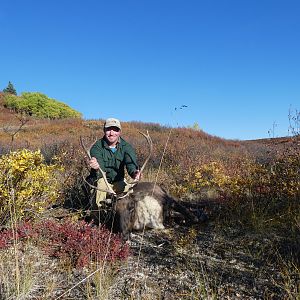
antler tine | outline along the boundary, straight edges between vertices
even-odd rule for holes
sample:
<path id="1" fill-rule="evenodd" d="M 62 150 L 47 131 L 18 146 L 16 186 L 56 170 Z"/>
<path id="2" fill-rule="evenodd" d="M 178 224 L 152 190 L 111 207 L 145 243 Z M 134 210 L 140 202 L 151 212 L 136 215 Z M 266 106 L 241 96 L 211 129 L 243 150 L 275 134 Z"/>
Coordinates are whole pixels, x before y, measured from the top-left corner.
<path id="1" fill-rule="evenodd" d="M 99 191 L 105 192 L 116 195 L 117 194 L 113 191 L 105 189 L 101 189 L 96 186 L 91 184 L 85 179 L 83 175 L 82 176 L 82 177 L 85 183 L 90 187 Z"/>
<path id="2" fill-rule="evenodd" d="M 149 151 L 149 153 L 145 161 L 140 170 L 141 174 L 147 164 L 152 154 L 153 150 L 153 143 L 148 131 L 147 129 L 147 134 L 146 134 L 142 132 L 138 132 L 141 134 L 145 137 L 150 148 Z"/>
<path id="3" fill-rule="evenodd" d="M 140 131 L 138 132 L 141 134 L 145 137 L 149 146 L 150 147 L 148 156 L 147 156 L 145 161 L 140 169 L 140 173 L 142 173 L 144 169 L 150 158 L 153 151 L 153 143 L 148 131 L 147 129 L 147 134 L 144 133 Z M 139 179 L 136 179 L 130 182 L 129 183 L 129 184 L 136 185 L 139 181 Z"/>
<path id="4" fill-rule="evenodd" d="M 90 151 L 91 147 L 89 147 L 89 150 L 84 143 L 82 136 L 80 136 L 80 141 L 81 145 L 89 159 L 91 159 Z"/>
<path id="5" fill-rule="evenodd" d="M 102 175 L 103 178 L 107 187 L 107 190 L 101 189 L 100 189 L 96 186 L 90 184 L 85 180 L 86 183 L 91 187 L 101 191 L 107 192 L 111 194 L 117 194 L 113 190 L 111 186 L 108 182 L 107 180 L 106 173 L 102 170 L 100 166 L 99 165 L 99 169 L 98 169 Z M 88 149 L 84 143 L 82 136 L 80 136 L 80 140 L 81 144 L 87 155 L 89 159 L 91 159 L 91 155 L 90 153 L 91 145 Z"/>

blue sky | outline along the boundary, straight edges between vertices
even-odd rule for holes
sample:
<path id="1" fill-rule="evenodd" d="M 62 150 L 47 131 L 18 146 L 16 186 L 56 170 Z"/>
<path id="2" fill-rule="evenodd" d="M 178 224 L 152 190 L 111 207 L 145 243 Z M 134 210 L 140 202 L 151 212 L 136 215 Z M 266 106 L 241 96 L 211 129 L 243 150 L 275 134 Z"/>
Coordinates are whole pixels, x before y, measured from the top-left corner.
<path id="1" fill-rule="evenodd" d="M 2 0 L 0 8 L 0 34 L 1 38 L 0 57 L 1 68 L 0 77 L 0 89 L 5 88 L 9 80 L 13 83 L 18 93 L 38 91 L 63 102 L 81 112 L 86 119 L 103 119 L 114 116 L 124 121 L 152 122 L 173 126 L 192 126 L 195 122 L 207 133 L 229 139 L 254 139 L 272 136 L 284 136 L 288 134 L 288 117 L 289 109 L 295 110 L 300 108 L 300 0 L 184 0 L 106 0 L 51 0 Z M 178 109 L 185 104 L 186 108 Z"/>

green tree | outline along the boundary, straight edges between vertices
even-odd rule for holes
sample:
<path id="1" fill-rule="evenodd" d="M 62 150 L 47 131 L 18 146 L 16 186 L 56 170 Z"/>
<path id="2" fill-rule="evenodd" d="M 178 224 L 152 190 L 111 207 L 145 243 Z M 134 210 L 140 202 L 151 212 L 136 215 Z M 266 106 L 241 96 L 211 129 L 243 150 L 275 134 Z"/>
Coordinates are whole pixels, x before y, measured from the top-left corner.
<path id="1" fill-rule="evenodd" d="M 197 131 L 201 131 L 201 129 L 198 122 L 196 122 L 191 126 L 186 127 L 189 128 L 190 128 Z"/>
<path id="2" fill-rule="evenodd" d="M 13 110 L 17 112 L 22 113 L 39 118 L 57 119 L 64 118 L 81 118 L 81 114 L 62 102 L 49 98 L 45 95 L 41 93 L 36 92 L 32 93 L 28 92 L 25 92 L 20 95 L 22 96 L 17 96 L 10 94 L 5 94 L 4 99 L 4 106 Z"/>
<path id="3" fill-rule="evenodd" d="M 9 81 L 8 86 L 4 89 L 3 90 L 4 93 L 8 93 L 10 94 L 17 95 L 16 89 L 15 89 L 13 84 Z"/>

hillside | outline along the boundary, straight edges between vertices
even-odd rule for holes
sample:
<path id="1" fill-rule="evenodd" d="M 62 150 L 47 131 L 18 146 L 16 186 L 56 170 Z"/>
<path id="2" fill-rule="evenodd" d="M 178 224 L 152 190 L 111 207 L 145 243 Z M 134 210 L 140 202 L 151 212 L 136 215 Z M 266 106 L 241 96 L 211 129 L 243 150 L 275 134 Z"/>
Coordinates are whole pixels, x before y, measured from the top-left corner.
<path id="1" fill-rule="evenodd" d="M 208 161 L 212 159 L 219 159 L 223 160 L 225 157 L 247 155 L 249 151 L 243 142 L 226 140 L 196 130 L 184 128 L 171 129 L 154 123 L 130 122 L 123 122 L 123 137 L 135 146 L 142 162 L 144 158 L 146 144 L 139 131 L 149 131 L 154 143 L 154 151 L 151 163 L 153 167 L 157 167 L 160 161 L 167 140 L 170 134 L 170 137 L 164 159 L 169 162 L 175 157 L 182 157 L 184 153 L 190 152 L 190 157 L 197 161 Z M 48 148 L 53 148 L 54 146 L 67 145 L 80 148 L 79 141 L 79 136 L 83 136 L 92 141 L 96 137 L 101 137 L 103 133 L 102 129 L 104 120 L 63 119 L 59 120 L 55 120 L 39 119 L 28 116 L 25 117 L 25 125 L 18 115 L 0 105 L 0 144 L 2 153 L 8 150 L 13 139 L 13 149 L 25 147 L 31 149 L 35 149 L 39 148 L 43 151 Z M 178 160 L 179 165 L 186 166 L 186 161 Z M 192 164 L 192 161 L 184 155 L 189 160 L 188 165 Z M 12 136 L 16 133 L 16 137 Z"/>
<path id="2" fill-rule="evenodd" d="M 19 137 L 16 141 L 16 148 L 25 142 L 31 147 L 37 147 L 41 146 L 41 139 L 45 142 L 52 140 L 54 135 L 57 135 L 57 141 L 62 140 L 72 142 L 80 135 L 89 136 L 95 135 L 102 136 L 102 128 L 104 120 L 93 120 L 71 119 L 52 120 L 35 118 L 27 116 L 22 119 L 26 119 L 26 123 L 18 133 Z M 140 136 L 136 133 L 140 130 L 144 131 L 148 129 L 155 141 L 160 139 L 163 145 L 171 129 L 171 142 L 175 144 L 181 141 L 180 136 L 188 143 L 188 147 L 193 151 L 200 146 L 207 146 L 225 149 L 246 151 L 244 145 L 248 145 L 242 141 L 228 140 L 209 135 L 200 130 L 196 130 L 185 128 L 181 128 L 173 129 L 161 126 L 155 123 L 129 122 L 124 122 L 123 125 L 124 128 L 123 133 L 128 139 L 132 139 L 134 142 L 139 143 L 136 139 Z M 0 99 L 0 119 L 1 141 L 6 142 L 10 140 L 10 134 L 18 129 L 22 122 L 19 115 L 1 105 L 1 96 Z M 206 143 L 198 144 L 199 140 Z M 6 134 L 2 131 L 8 131 Z"/>
<path id="3" fill-rule="evenodd" d="M 87 219 L 89 211 L 81 210 L 86 203 L 82 189 L 83 182 L 80 174 L 87 174 L 84 152 L 79 143 L 79 137 L 83 136 L 88 145 L 102 135 L 103 120 L 64 119 L 60 120 L 43 120 L 31 117 L 23 118 L 0 105 L 0 154 L 7 154 L 11 150 L 25 148 L 33 150 L 40 149 L 48 165 L 57 158 L 64 171 L 59 175 L 60 197 L 58 203 L 31 221 L 39 225 L 41 220 L 54 220 L 54 232 L 54 244 L 59 242 L 55 228 L 67 228 L 66 234 L 74 238 L 71 242 L 71 251 L 61 257 L 48 255 L 49 249 L 42 248 L 48 238 L 40 240 L 20 239 L 17 248 L 5 248 L 4 225 L 0 231 L 0 299 L 189 299 L 298 299 L 300 294 L 300 226 L 299 203 L 300 193 L 299 154 L 299 144 L 293 139 L 271 139 L 248 141 L 225 140 L 208 134 L 202 131 L 185 128 L 167 128 L 154 123 L 123 122 L 123 136 L 135 146 L 141 164 L 148 153 L 147 144 L 138 131 L 148 131 L 153 140 L 154 150 L 143 176 L 143 181 L 156 181 L 189 210 L 197 214 L 205 212 L 209 221 L 193 224 L 173 211 L 166 220 L 166 230 L 157 231 L 135 232 L 124 247 L 129 247 L 129 256 L 113 263 L 105 260 L 93 261 L 82 269 L 75 264 L 76 258 L 73 253 L 80 254 L 87 252 L 87 247 L 80 244 L 83 228 L 79 233 L 70 229 L 68 216 L 77 221 Z M 11 194 L 16 194 L 18 186 L 14 186 Z M 117 241 L 109 252 L 118 247 Z M 6 199 L 0 195 L 0 201 Z M 66 236 L 64 242 L 69 242 Z"/>
<path id="4" fill-rule="evenodd" d="M 60 119 L 54 120 L 35 118 L 28 116 L 24 117 L 21 121 L 20 115 L 4 107 L 1 92 L 0 94 L 0 121 L 1 141 L 8 146 L 12 134 L 21 126 L 23 120 L 27 123 L 22 126 L 22 130 L 18 131 L 19 138 L 15 141 L 17 147 L 28 146 L 32 148 L 44 146 L 42 144 L 52 143 L 53 137 L 57 132 L 61 133 L 56 137 L 58 142 L 69 142 L 77 144 L 76 140 L 79 135 L 90 136 L 102 136 L 102 127 L 104 120 Z M 273 138 L 244 141 L 234 140 L 227 140 L 210 135 L 200 130 L 195 130 L 187 128 L 182 128 L 172 129 L 153 123 L 131 122 L 124 122 L 124 136 L 135 143 L 139 144 L 137 132 L 140 130 L 149 130 L 154 139 L 164 145 L 171 129 L 170 141 L 174 144 L 181 143 L 183 137 L 184 141 L 192 151 L 198 150 L 208 152 L 211 156 L 211 150 L 214 152 L 233 152 L 243 154 L 248 153 L 260 156 L 262 152 L 278 147 L 285 146 L 291 142 L 291 138 Z"/>

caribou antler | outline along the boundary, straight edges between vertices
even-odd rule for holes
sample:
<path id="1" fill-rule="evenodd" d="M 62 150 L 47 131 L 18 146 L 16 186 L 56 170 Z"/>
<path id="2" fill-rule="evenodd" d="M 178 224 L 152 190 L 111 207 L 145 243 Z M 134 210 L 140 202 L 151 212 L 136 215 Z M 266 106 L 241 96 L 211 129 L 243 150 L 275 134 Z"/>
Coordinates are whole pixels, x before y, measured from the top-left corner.
<path id="1" fill-rule="evenodd" d="M 148 156 L 147 156 L 145 161 L 140 169 L 140 174 L 143 171 L 150 158 L 153 151 L 153 143 L 148 131 L 147 129 L 147 134 L 144 133 L 140 131 L 138 132 L 141 134 L 145 137 L 149 146 L 150 147 Z M 138 184 L 139 180 L 140 179 L 136 179 L 127 183 L 132 186 L 129 187 L 129 189 L 124 195 L 116 197 L 118 198 L 116 199 L 121 199 L 126 197 L 127 195 L 131 193 L 133 188 Z"/>
<path id="2" fill-rule="evenodd" d="M 113 190 L 111 186 L 108 182 L 107 179 L 106 174 L 101 168 L 99 164 L 99 169 L 98 169 L 101 173 L 107 187 L 107 191 L 106 189 L 100 189 L 96 186 L 93 185 L 89 183 L 84 179 L 85 182 L 91 187 L 100 191 L 107 192 L 111 194 L 117 194 Z M 92 144 L 88 149 L 84 143 L 82 136 L 80 136 L 80 139 L 81 145 L 83 148 L 86 154 L 91 161 L 91 156 L 90 151 Z"/>
<path id="3" fill-rule="evenodd" d="M 140 131 L 138 132 L 144 136 L 149 146 L 149 152 L 148 156 L 147 156 L 145 161 L 140 169 L 140 173 L 142 173 L 150 158 L 152 154 L 153 150 L 153 143 L 148 131 L 147 129 L 147 134 L 144 133 Z M 136 179 L 130 182 L 128 183 L 131 184 L 137 184 L 139 181 L 139 179 Z"/>
<path id="4" fill-rule="evenodd" d="M 153 151 L 153 143 L 148 131 L 147 129 L 147 134 L 146 134 L 142 132 L 138 132 L 141 134 L 145 137 L 150 148 L 149 151 L 149 153 L 145 161 L 140 170 L 141 174 L 142 172 L 143 171 L 151 156 Z"/>
<path id="5" fill-rule="evenodd" d="M 87 181 L 83 175 L 82 174 L 82 178 L 85 183 L 90 187 L 99 191 L 104 192 L 110 193 L 116 195 L 116 194 L 113 190 L 101 189 L 94 185 L 93 185 Z"/>

